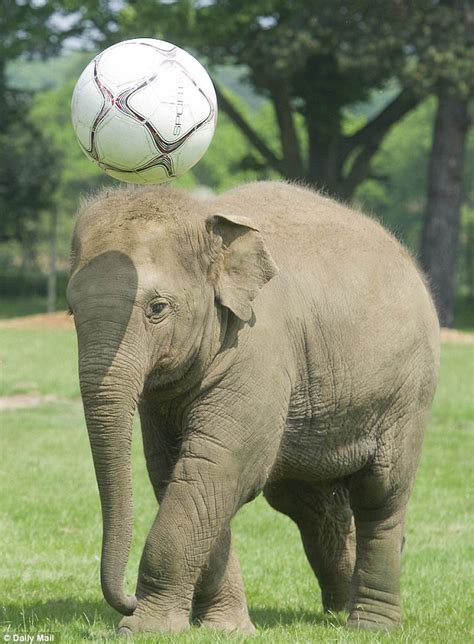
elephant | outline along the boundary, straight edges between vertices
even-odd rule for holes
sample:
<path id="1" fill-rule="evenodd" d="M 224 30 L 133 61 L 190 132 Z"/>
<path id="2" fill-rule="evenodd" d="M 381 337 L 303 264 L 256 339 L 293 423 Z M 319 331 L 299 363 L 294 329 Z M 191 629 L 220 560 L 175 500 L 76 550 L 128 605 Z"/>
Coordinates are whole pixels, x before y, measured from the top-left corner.
<path id="1" fill-rule="evenodd" d="M 67 297 L 77 332 L 80 388 L 101 503 L 103 525 L 101 584 L 105 600 L 122 615 L 118 633 L 181 631 L 194 622 L 223 631 L 256 632 L 248 611 L 239 564 L 232 543 L 230 522 L 240 508 L 262 493 L 270 505 L 296 522 L 308 561 L 318 579 L 325 611 L 348 610 L 347 627 L 386 630 L 400 624 L 400 560 L 406 512 L 436 386 L 439 360 L 439 323 L 425 279 L 406 249 L 374 219 L 309 188 L 295 183 L 264 181 L 242 185 L 220 194 L 202 197 L 169 185 L 106 188 L 83 202 L 75 222 Z M 131 441 L 133 416 L 138 409 L 148 474 L 157 500 L 157 513 L 143 549 L 135 594 L 125 594 L 124 577 L 132 535 Z"/>

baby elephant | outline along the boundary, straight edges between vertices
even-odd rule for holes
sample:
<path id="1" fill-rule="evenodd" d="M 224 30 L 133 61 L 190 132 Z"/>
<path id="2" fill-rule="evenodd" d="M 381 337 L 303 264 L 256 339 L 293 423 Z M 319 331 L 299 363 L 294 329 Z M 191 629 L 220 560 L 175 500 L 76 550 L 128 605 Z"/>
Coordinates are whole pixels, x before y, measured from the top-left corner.
<path id="1" fill-rule="evenodd" d="M 425 282 L 405 250 L 374 221 L 308 189 L 274 181 L 245 185 L 204 201 L 171 187 L 109 189 L 86 203 L 79 214 L 73 238 L 72 271 L 67 294 L 78 334 L 80 384 L 103 513 L 101 581 L 105 599 L 124 616 L 118 629 L 122 633 L 182 630 L 193 620 L 226 631 L 254 632 L 247 608 L 239 566 L 231 541 L 230 522 L 241 506 L 262 492 L 272 507 L 290 516 L 299 528 L 308 559 L 319 581 L 325 610 L 349 609 L 348 627 L 386 630 L 400 623 L 400 557 L 405 515 L 437 379 L 439 355 L 439 324 Z M 138 406 L 148 472 L 160 507 L 143 550 L 135 596 L 125 594 L 123 583 L 132 534 L 131 440 L 133 415 Z"/>

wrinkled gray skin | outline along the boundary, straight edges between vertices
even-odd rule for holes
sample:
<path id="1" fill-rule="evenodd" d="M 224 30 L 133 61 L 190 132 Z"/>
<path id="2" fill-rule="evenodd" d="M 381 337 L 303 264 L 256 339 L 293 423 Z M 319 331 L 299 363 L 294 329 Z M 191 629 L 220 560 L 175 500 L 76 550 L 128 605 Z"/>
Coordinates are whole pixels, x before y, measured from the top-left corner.
<path id="1" fill-rule="evenodd" d="M 254 632 L 247 610 L 238 561 L 232 548 L 229 523 L 239 508 L 262 491 L 270 504 L 297 522 L 307 557 L 319 581 L 325 610 L 349 609 L 348 626 L 363 628 L 391 628 L 400 622 L 400 555 L 405 514 L 437 379 L 439 332 L 436 314 L 422 278 L 405 250 L 374 221 L 309 190 L 281 183 L 253 183 L 205 201 L 193 200 L 188 194 L 167 187 L 111 190 L 86 203 L 79 214 L 73 240 L 73 269 L 67 293 L 78 335 L 80 383 L 103 512 L 102 589 L 109 604 L 124 614 L 119 632 L 181 630 L 193 619 L 218 629 Z M 132 534 L 130 455 L 132 419 L 138 404 L 149 476 L 159 502 L 159 510 L 144 547 L 135 596 L 124 594 L 123 580 Z"/>

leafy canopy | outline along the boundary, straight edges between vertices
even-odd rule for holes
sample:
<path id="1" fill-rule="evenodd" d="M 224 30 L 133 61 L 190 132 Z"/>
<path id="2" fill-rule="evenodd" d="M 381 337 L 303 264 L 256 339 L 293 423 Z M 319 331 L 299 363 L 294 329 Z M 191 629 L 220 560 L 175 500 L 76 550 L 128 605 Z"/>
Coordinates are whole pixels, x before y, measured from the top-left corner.
<path id="1" fill-rule="evenodd" d="M 239 64 L 247 70 L 247 79 L 258 92 L 271 100 L 279 130 L 280 150 L 275 154 L 257 129 L 251 125 L 218 86 L 220 104 L 253 145 L 257 155 L 280 174 L 316 183 L 348 199 L 360 183 L 370 175 L 372 158 L 389 129 L 440 83 L 447 83 L 451 92 L 466 97 L 473 87 L 474 60 L 468 22 L 463 18 L 466 4 L 463 0 L 394 0 L 377 3 L 370 0 L 333 1 L 327 0 L 216 0 L 208 2 L 185 0 L 167 1 L 141 0 L 137 2 L 125 2 L 115 17 L 109 41 L 140 35 L 165 38 L 187 48 L 192 48 L 211 64 Z M 399 91 L 380 113 L 349 136 L 343 132 L 344 111 L 350 106 L 367 99 L 372 91 L 381 89 L 397 78 Z M 298 113 L 303 117 L 305 125 L 303 137 L 296 123 Z"/>

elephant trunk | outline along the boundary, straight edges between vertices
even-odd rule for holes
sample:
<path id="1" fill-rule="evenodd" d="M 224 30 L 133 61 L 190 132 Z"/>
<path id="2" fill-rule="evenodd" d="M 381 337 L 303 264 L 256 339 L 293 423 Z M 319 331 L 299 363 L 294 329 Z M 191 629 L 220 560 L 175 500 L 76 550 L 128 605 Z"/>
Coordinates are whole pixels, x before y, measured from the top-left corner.
<path id="1" fill-rule="evenodd" d="M 124 591 L 124 576 L 131 544 L 133 527 L 133 514 L 131 464 L 131 451 L 133 418 L 143 379 L 134 365 L 122 359 L 116 351 L 108 352 L 94 342 L 93 350 L 83 351 L 79 337 L 79 368 L 81 391 L 101 503 L 103 522 L 103 535 L 101 561 L 101 583 L 104 597 L 113 608 L 125 615 L 131 615 L 138 604 L 134 595 L 127 595 Z"/>

